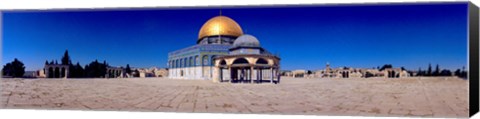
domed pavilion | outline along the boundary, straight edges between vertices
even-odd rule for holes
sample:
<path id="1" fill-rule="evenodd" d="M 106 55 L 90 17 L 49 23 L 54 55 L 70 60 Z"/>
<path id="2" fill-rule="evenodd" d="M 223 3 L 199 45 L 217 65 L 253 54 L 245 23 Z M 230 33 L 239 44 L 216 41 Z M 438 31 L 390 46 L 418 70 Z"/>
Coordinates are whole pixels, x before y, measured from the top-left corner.
<path id="1" fill-rule="evenodd" d="M 168 55 L 169 78 L 178 79 L 191 79 L 212 80 L 215 82 L 250 82 L 248 83 L 268 81 L 269 82 L 279 82 L 273 80 L 278 79 L 280 57 L 273 55 L 261 47 L 258 39 L 251 35 L 244 34 L 239 24 L 231 18 L 224 16 L 216 16 L 204 23 L 199 32 L 196 45 L 171 52 Z"/>
<path id="2" fill-rule="evenodd" d="M 219 56 L 214 58 L 215 63 L 215 67 L 213 81 L 216 82 L 223 82 L 227 81 L 232 82 L 241 82 L 258 83 L 266 81 L 273 83 L 274 82 L 279 82 L 280 58 L 277 56 L 270 53 L 261 47 L 258 39 L 251 35 L 246 34 L 239 37 L 234 41 L 233 46 L 229 50 L 229 54 L 227 55 Z"/>

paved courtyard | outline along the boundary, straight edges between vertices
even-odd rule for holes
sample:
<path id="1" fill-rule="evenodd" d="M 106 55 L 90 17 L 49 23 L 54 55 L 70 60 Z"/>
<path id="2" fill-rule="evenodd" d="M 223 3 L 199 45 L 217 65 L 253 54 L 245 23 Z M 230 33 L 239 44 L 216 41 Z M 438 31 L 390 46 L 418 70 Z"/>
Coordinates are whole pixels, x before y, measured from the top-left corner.
<path id="1" fill-rule="evenodd" d="M 251 113 L 260 114 L 290 114 L 313 115 L 344 115 L 377 116 L 453 117 L 468 117 L 468 81 L 454 78 L 431 78 L 383 79 L 379 78 L 361 79 L 301 79 L 283 78 L 280 84 L 265 83 L 261 84 L 240 84 L 218 83 L 202 80 L 179 80 L 160 78 L 147 78 L 143 79 L 83 79 L 69 80 L 59 79 L 28 79 L 24 80 L 16 79 L 1 79 L 1 108 L 59 109 L 102 110 L 147 111 L 176 112 L 241 113 L 247 114 Z"/>

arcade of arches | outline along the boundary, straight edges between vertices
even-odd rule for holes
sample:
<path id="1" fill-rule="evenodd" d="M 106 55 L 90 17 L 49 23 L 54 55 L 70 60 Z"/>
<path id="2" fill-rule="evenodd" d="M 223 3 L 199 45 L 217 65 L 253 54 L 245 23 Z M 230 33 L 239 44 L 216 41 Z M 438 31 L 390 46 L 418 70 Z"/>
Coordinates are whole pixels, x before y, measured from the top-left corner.
<path id="1" fill-rule="evenodd" d="M 215 65 L 213 81 L 216 82 L 224 82 L 228 80 L 231 84 L 233 82 L 238 83 L 242 83 L 246 82 L 253 83 L 260 83 L 265 81 L 273 83 L 275 82 L 278 83 L 280 78 L 279 73 L 280 75 L 279 68 L 280 70 L 279 63 L 280 58 L 273 56 L 267 55 L 245 54 L 243 55 L 232 55 L 222 56 L 215 58 Z"/>
<path id="2" fill-rule="evenodd" d="M 45 65 L 45 73 L 47 78 L 67 78 L 69 69 L 69 66 L 67 65 L 51 64 L 49 65 Z"/>
<path id="3" fill-rule="evenodd" d="M 111 78 L 115 78 L 124 77 L 124 70 L 123 68 L 113 67 L 107 67 L 106 77 Z"/>

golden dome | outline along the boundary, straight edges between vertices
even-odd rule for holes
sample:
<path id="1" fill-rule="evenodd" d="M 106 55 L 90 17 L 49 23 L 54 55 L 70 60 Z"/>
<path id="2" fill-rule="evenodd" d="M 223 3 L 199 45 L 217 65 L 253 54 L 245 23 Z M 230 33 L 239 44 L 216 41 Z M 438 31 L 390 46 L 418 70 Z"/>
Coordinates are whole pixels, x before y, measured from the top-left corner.
<path id="1" fill-rule="evenodd" d="M 198 39 L 199 40 L 200 40 L 205 37 L 208 36 L 222 35 L 233 36 L 237 37 L 243 35 L 243 32 L 239 24 L 232 19 L 228 17 L 222 16 L 217 16 L 208 20 L 201 28 L 199 32 Z"/>

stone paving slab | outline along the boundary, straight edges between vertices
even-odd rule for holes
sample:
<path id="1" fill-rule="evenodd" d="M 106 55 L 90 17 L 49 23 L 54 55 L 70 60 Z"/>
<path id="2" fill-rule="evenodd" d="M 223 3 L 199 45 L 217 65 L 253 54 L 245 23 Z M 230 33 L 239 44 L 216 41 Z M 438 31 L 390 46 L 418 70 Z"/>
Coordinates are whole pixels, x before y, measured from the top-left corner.
<path id="1" fill-rule="evenodd" d="M 380 78 L 360 79 L 319 79 L 283 78 L 281 84 L 242 84 L 214 83 L 208 80 L 180 80 L 161 78 L 106 79 L 1 79 L 0 107 L 5 108 L 52 109 L 108 110 L 135 111 L 184 112 L 215 113 L 297 114 L 306 115 L 331 115 L 386 116 L 438 117 L 468 117 L 468 81 L 455 78 L 423 78 L 384 79 Z"/>

